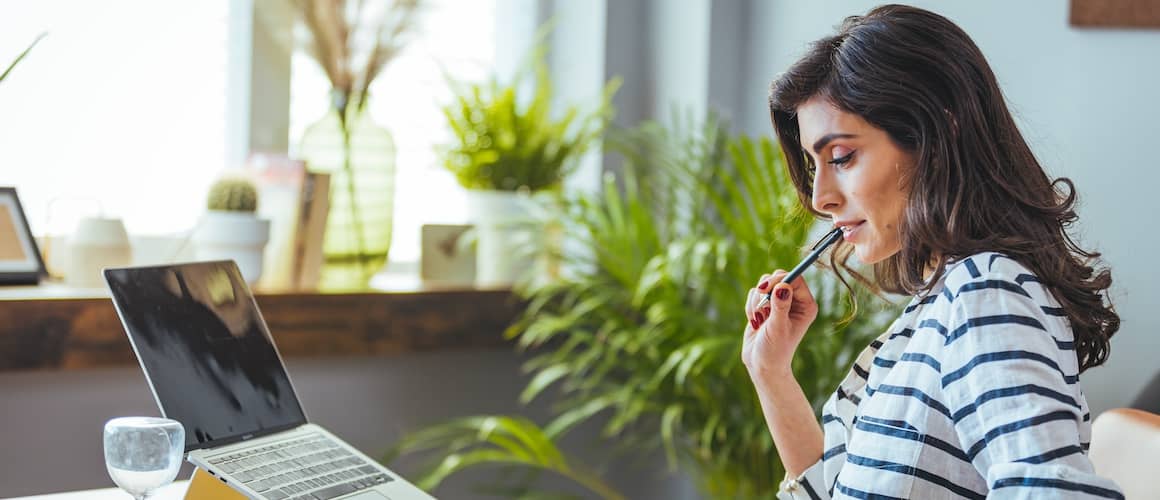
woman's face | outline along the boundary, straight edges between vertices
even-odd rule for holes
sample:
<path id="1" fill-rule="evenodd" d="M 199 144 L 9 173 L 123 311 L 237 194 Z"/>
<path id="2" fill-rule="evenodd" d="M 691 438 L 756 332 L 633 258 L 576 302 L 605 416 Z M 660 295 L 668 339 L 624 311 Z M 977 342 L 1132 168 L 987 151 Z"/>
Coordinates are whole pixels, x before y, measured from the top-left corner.
<path id="1" fill-rule="evenodd" d="M 830 217 L 836 225 L 843 227 L 845 241 L 854 244 L 856 258 L 867 264 L 877 263 L 897 253 L 901 249 L 900 227 L 907 199 L 902 173 L 913 167 L 912 156 L 896 146 L 886 132 L 873 126 L 857 115 L 838 110 L 824 98 L 814 97 L 797 108 L 801 143 L 814 162 L 815 170 L 812 204 L 815 210 Z"/>

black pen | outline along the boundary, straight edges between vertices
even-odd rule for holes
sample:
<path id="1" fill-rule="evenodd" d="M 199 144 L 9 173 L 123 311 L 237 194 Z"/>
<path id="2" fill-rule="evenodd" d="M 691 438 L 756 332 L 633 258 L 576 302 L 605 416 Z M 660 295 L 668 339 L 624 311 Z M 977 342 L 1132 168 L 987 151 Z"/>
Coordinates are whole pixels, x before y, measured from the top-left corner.
<path id="1" fill-rule="evenodd" d="M 828 233 L 812 247 L 812 251 L 795 267 L 786 275 L 782 278 L 781 283 L 790 283 L 803 273 L 805 270 L 815 262 L 822 252 L 835 243 L 842 237 L 842 231 L 840 227 L 837 227 Z M 759 303 L 755 309 L 759 309 L 772 299 L 773 288 L 770 291 Z"/>

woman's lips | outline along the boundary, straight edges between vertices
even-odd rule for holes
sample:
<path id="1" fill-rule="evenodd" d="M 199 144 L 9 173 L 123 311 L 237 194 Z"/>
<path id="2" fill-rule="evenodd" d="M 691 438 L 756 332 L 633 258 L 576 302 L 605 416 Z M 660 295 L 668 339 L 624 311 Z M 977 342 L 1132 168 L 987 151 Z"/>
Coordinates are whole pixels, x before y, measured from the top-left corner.
<path id="1" fill-rule="evenodd" d="M 852 240 L 858 233 L 860 228 L 866 222 L 864 221 L 859 222 L 859 223 L 852 225 L 843 226 L 843 239 L 848 242 Z"/>

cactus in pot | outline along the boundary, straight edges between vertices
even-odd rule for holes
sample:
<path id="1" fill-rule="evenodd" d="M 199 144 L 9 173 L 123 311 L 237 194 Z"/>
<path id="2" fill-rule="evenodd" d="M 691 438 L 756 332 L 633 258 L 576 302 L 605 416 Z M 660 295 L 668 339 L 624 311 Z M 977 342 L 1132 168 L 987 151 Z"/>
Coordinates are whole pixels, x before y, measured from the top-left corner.
<path id="1" fill-rule="evenodd" d="M 264 250 L 270 234 L 270 221 L 257 217 L 258 191 L 253 182 L 244 177 L 226 177 L 216 181 L 208 191 L 206 212 L 193 233 L 194 253 L 196 259 L 201 261 L 214 260 L 235 260 L 244 279 L 251 284 L 257 283 L 262 271 Z"/>
<path id="2" fill-rule="evenodd" d="M 258 198 L 258 192 L 253 183 L 247 179 L 241 178 L 224 178 L 215 182 L 210 188 L 207 200 L 207 208 L 211 210 L 245 212 L 256 213 Z"/>

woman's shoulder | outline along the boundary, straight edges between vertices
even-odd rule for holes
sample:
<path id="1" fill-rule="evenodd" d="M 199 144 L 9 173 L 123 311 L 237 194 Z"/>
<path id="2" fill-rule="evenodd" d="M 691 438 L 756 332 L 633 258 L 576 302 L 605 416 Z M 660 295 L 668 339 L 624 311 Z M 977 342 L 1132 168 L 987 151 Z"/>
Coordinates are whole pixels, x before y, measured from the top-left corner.
<path id="1" fill-rule="evenodd" d="M 990 251 L 977 253 L 954 261 L 948 264 L 944 276 L 944 284 L 942 293 L 948 301 L 954 302 L 961 297 L 976 297 L 983 299 L 993 293 L 1002 294 L 1013 294 L 1030 299 L 1043 306 L 1055 306 L 1055 301 L 1033 270 L 1022 262 L 1004 253 Z M 971 292 L 990 292 L 988 293 L 969 293 Z"/>
<path id="2" fill-rule="evenodd" d="M 954 260 L 948 263 L 944 275 L 944 283 L 947 289 L 954 292 L 963 286 L 981 282 L 996 281 L 1009 282 L 1021 287 L 1029 283 L 1040 283 L 1034 271 L 1023 263 L 1008 255 L 1000 252 L 989 251 L 978 253 Z"/>

